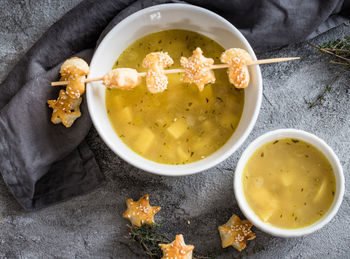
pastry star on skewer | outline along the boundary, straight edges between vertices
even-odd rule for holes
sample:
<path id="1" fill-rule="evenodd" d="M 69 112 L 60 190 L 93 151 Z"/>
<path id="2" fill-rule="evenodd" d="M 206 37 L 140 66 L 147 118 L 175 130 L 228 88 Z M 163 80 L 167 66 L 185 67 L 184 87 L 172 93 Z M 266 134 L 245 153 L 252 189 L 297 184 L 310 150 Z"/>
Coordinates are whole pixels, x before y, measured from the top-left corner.
<path id="1" fill-rule="evenodd" d="M 183 259 L 190 259 L 192 258 L 192 254 L 194 247 L 193 245 L 186 245 L 184 241 L 183 235 L 179 234 L 181 235 L 176 235 L 175 239 L 172 243 L 168 244 L 159 244 L 163 252 L 163 256 L 162 259 L 168 259 L 172 258 Z"/>
<path id="2" fill-rule="evenodd" d="M 166 74 L 177 73 L 186 73 L 183 79 L 184 82 L 196 83 L 201 91 L 206 83 L 215 83 L 215 76 L 212 70 L 227 68 L 230 83 L 234 84 L 238 88 L 244 88 L 248 86 L 249 82 L 249 72 L 247 66 L 272 63 L 281 62 L 299 59 L 299 57 L 282 58 L 278 58 L 258 60 L 253 60 L 247 51 L 237 48 L 232 48 L 227 50 L 221 55 L 220 60 L 225 64 L 214 64 L 213 59 L 204 57 L 200 48 L 196 48 L 192 56 L 188 58 L 182 57 L 180 61 L 184 69 L 164 69 L 174 63 L 171 57 L 165 52 L 152 52 L 147 55 L 143 62 L 143 66 L 149 70 L 146 72 L 138 72 L 134 69 L 128 68 L 122 68 L 114 69 L 102 77 L 85 79 L 75 77 L 69 81 L 52 82 L 51 86 L 60 86 L 69 84 L 71 81 L 72 87 L 67 87 L 68 94 L 74 95 L 71 98 L 76 98 L 85 91 L 85 87 L 80 84 L 95 81 L 102 81 L 105 86 L 111 88 L 117 88 L 129 90 L 141 83 L 141 77 L 146 77 L 146 85 L 151 93 L 158 93 L 164 91 L 167 87 L 168 82 Z M 78 90 L 71 92 L 70 88 L 74 87 Z M 65 75 L 61 80 L 67 80 Z M 75 64 L 78 60 L 73 60 Z M 79 93 L 75 92 L 79 90 Z"/>
<path id="3" fill-rule="evenodd" d="M 250 78 L 248 69 L 247 65 L 253 62 L 253 60 L 249 53 L 245 50 L 238 48 L 231 48 L 222 53 L 220 58 L 221 62 L 225 63 L 229 65 L 227 72 L 229 79 L 230 83 L 234 85 L 237 88 L 246 88 L 249 84 Z"/>
<path id="4" fill-rule="evenodd" d="M 150 206 L 149 201 L 149 195 L 145 194 L 137 201 L 135 201 L 130 198 L 126 200 L 127 210 L 123 213 L 123 217 L 129 220 L 132 224 L 133 225 L 137 225 L 135 226 L 139 227 L 144 223 L 152 225 L 154 224 L 154 215 L 162 208 L 160 207 L 154 207 Z"/>
<path id="5" fill-rule="evenodd" d="M 149 91 L 154 94 L 162 92 L 167 89 L 168 81 L 164 68 L 171 66 L 174 62 L 167 52 L 152 52 L 145 57 L 142 63 L 143 67 L 148 69 L 146 76 L 146 84 Z"/>
<path id="6" fill-rule="evenodd" d="M 60 73 L 62 77 L 61 80 L 68 80 L 69 82 L 67 86 L 66 91 L 69 96 L 74 99 L 78 99 L 85 91 L 85 84 L 84 80 L 86 75 L 88 75 L 90 70 L 89 66 L 86 62 L 86 61 L 82 59 L 77 57 L 72 57 L 74 58 L 67 59 L 62 65 L 60 69 Z"/>
<path id="7" fill-rule="evenodd" d="M 222 247 L 225 248 L 232 245 L 233 247 L 239 251 L 242 251 L 246 246 L 246 241 L 254 239 L 256 237 L 255 235 L 250 229 L 253 225 L 247 220 L 243 220 L 241 221 L 239 217 L 237 215 L 233 214 L 226 224 L 219 226 L 218 228 L 222 242 Z"/>
<path id="8" fill-rule="evenodd" d="M 141 78 L 138 73 L 135 69 L 127 68 L 117 68 L 110 71 L 104 75 L 103 80 L 103 84 L 107 87 L 112 88 L 116 88 L 128 90 L 132 89 L 141 83 Z"/>
<path id="9" fill-rule="evenodd" d="M 183 82 L 188 83 L 196 83 L 200 91 L 202 91 L 205 85 L 209 83 L 215 83 L 215 76 L 212 70 L 212 65 L 214 64 L 214 60 L 212 58 L 208 58 L 204 57 L 201 49 L 198 46 L 193 52 L 192 56 L 188 58 L 182 56 L 180 60 L 181 65 L 185 70 L 185 74 L 183 78 Z"/>

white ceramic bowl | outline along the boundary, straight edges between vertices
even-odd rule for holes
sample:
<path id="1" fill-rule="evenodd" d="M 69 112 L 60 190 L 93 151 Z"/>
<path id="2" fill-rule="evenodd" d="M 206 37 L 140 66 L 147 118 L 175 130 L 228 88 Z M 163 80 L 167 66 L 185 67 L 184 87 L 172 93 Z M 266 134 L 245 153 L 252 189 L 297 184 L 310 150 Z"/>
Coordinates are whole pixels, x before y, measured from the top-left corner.
<path id="1" fill-rule="evenodd" d="M 144 9 L 129 16 L 114 27 L 105 37 L 97 48 L 91 61 L 89 78 L 100 77 L 109 71 L 121 53 L 125 49 L 137 39 L 154 32 L 171 29 L 181 29 L 194 31 L 203 34 L 216 41 L 225 48 L 237 47 L 247 50 L 254 59 L 257 59 L 250 45 L 240 32 L 226 20 L 212 12 L 192 5 L 182 4 L 164 4 Z M 113 129 L 108 118 L 105 105 L 105 88 L 99 81 L 87 84 L 87 99 L 89 111 L 92 121 L 100 136 L 110 149 L 126 161 L 139 168 L 155 174 L 173 176 L 188 175 L 208 169 L 216 165 L 234 153 L 250 133 L 256 121 L 260 109 L 262 93 L 262 80 L 259 66 L 250 66 L 249 70 L 251 80 L 249 86 L 245 91 L 245 102 L 242 117 L 238 127 L 233 135 L 223 147 L 213 154 L 200 161 L 183 165 L 169 165 L 157 163 L 146 159 L 140 156 L 124 144 L 119 138 Z"/>
<path id="2" fill-rule="evenodd" d="M 345 182 L 342 167 L 337 156 L 331 148 L 323 140 L 312 134 L 301 130 L 291 129 L 281 129 L 279 130 L 271 131 L 259 137 L 250 144 L 243 153 L 237 165 L 234 178 L 234 191 L 236 199 L 241 210 L 246 217 L 248 219 L 257 227 L 263 231 L 275 236 L 286 237 L 295 237 L 309 234 L 325 226 L 336 214 L 341 204 L 344 193 L 344 186 Z M 289 138 L 298 139 L 311 144 L 324 154 L 332 166 L 335 175 L 336 183 L 336 191 L 332 205 L 323 217 L 312 225 L 303 228 L 295 229 L 284 229 L 276 227 L 262 221 L 249 206 L 245 198 L 243 190 L 242 177 L 243 171 L 246 164 L 255 151 L 263 145 L 265 144 L 281 138 Z"/>

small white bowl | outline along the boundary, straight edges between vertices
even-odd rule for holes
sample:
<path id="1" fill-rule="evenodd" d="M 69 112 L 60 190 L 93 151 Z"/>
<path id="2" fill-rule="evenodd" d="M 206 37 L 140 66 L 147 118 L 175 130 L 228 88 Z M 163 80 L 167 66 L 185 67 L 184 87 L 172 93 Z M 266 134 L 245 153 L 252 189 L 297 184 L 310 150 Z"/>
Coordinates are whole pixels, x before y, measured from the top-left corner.
<path id="1" fill-rule="evenodd" d="M 110 70 L 121 53 L 136 40 L 148 34 L 163 30 L 174 29 L 181 29 L 193 31 L 203 34 L 216 41 L 225 48 L 237 47 L 247 50 L 254 59 L 257 59 L 250 45 L 241 33 L 225 19 L 210 11 L 196 6 L 184 4 L 164 4 L 144 9 L 129 16 L 114 27 L 105 37 L 97 48 L 91 61 L 89 78 L 100 77 Z M 182 165 L 170 165 L 157 163 L 141 157 L 122 142 L 113 129 L 107 115 L 105 104 L 105 88 L 99 81 L 87 84 L 87 100 L 90 116 L 97 131 L 108 147 L 124 160 L 137 167 L 146 171 L 160 175 L 177 176 L 193 174 L 213 167 L 234 153 L 247 137 L 251 131 L 256 121 L 260 108 L 262 96 L 262 80 L 259 66 L 249 66 L 250 82 L 249 86 L 245 91 L 245 102 L 241 120 L 235 132 L 223 147 L 213 154 L 202 160 L 193 163 Z"/>
<path id="2" fill-rule="evenodd" d="M 345 182 L 342 167 L 337 156 L 331 148 L 323 140 L 312 134 L 301 130 L 293 129 L 281 129 L 269 132 L 259 137 L 250 144 L 243 153 L 237 165 L 234 177 L 234 191 L 237 202 L 241 210 L 248 220 L 252 222 L 253 225 L 265 232 L 275 236 L 284 237 L 295 237 L 309 234 L 325 226 L 336 214 L 341 204 L 344 194 Z M 283 138 L 288 138 L 299 139 L 312 145 L 322 152 L 329 161 L 333 169 L 336 181 L 336 191 L 332 205 L 327 212 L 321 219 L 309 226 L 303 228 L 293 229 L 285 229 L 276 227 L 262 221 L 250 207 L 245 198 L 242 181 L 242 177 L 243 171 L 248 161 L 256 150 L 265 144 Z"/>

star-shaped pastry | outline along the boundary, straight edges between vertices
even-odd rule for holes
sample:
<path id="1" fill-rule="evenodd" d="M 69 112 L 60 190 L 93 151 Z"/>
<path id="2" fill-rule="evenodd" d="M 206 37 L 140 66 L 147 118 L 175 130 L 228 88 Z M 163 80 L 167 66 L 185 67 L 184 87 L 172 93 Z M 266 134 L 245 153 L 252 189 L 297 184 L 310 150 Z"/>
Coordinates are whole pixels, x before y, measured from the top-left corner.
<path id="1" fill-rule="evenodd" d="M 194 247 L 193 245 L 186 245 L 184 241 L 183 235 L 179 234 L 181 235 L 176 235 L 175 239 L 172 243 L 168 244 L 159 244 L 163 252 L 163 256 L 162 259 L 168 259 L 172 258 L 183 259 L 190 259 L 192 258 L 192 254 Z"/>
<path id="2" fill-rule="evenodd" d="M 181 65 L 185 70 L 185 74 L 183 78 L 183 82 L 190 83 L 195 83 L 198 87 L 201 92 L 204 88 L 205 84 L 211 83 L 215 83 L 215 77 L 214 73 L 211 68 L 214 63 L 214 59 L 204 57 L 201 49 L 198 46 L 193 52 L 192 56 L 188 58 L 182 56 L 180 60 Z"/>
<path id="3" fill-rule="evenodd" d="M 145 223 L 150 225 L 154 224 L 154 215 L 162 208 L 160 207 L 154 207 L 150 206 L 149 201 L 149 195 L 145 193 L 138 201 L 134 201 L 130 198 L 126 200 L 127 210 L 123 213 L 123 217 L 129 220 L 132 224 L 133 225 L 135 225 L 139 227 L 143 224 Z"/>
<path id="4" fill-rule="evenodd" d="M 229 66 L 227 71 L 230 83 L 234 85 L 237 88 L 244 88 L 249 85 L 250 77 L 248 69 L 247 64 L 251 63 L 253 60 L 249 53 L 243 49 L 237 48 L 231 48 L 222 53 L 220 58 L 221 62 L 228 64 Z"/>
<path id="5" fill-rule="evenodd" d="M 82 59 L 77 57 L 72 57 L 74 58 L 67 59 L 62 65 L 60 69 L 61 79 L 61 80 L 65 81 L 68 80 L 69 82 L 66 89 L 66 93 L 73 99 L 78 99 L 85 91 L 85 84 L 84 80 L 86 75 L 88 75 L 90 70 L 88 65 L 86 61 Z"/>
<path id="6" fill-rule="evenodd" d="M 254 239 L 256 237 L 255 235 L 250 229 L 253 225 L 247 220 L 243 220 L 241 221 L 239 217 L 237 215 L 233 214 L 233 216 L 229 219 L 227 223 L 223 225 L 218 227 L 218 228 L 222 242 L 222 247 L 225 248 L 231 245 L 236 249 L 241 252 L 246 246 L 246 241 Z"/>
<path id="7" fill-rule="evenodd" d="M 171 66 L 173 62 L 172 58 L 169 56 L 167 52 L 154 52 L 147 54 L 142 63 L 143 67 L 148 69 L 146 76 L 146 84 L 149 91 L 153 94 L 163 92 L 167 87 L 168 83 L 168 79 L 165 73 L 164 68 Z"/>
<path id="8" fill-rule="evenodd" d="M 51 120 L 54 124 L 62 123 L 65 127 L 69 127 L 73 124 L 75 120 L 81 116 L 80 107 L 81 101 L 82 103 L 82 99 L 81 97 L 76 99 L 71 98 L 66 92 L 65 90 L 60 90 L 58 99 L 56 100 L 48 100 L 47 102 L 49 106 L 49 107 L 53 109 Z"/>

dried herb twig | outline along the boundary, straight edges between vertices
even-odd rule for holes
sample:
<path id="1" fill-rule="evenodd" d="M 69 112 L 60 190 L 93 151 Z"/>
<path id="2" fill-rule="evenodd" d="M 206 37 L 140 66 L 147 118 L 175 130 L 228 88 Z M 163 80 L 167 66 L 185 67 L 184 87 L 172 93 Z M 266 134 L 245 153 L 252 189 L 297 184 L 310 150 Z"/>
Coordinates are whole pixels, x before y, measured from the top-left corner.
<path id="1" fill-rule="evenodd" d="M 321 46 L 318 46 L 310 42 L 308 42 L 309 45 L 317 49 L 322 52 L 330 55 L 338 59 L 345 61 L 346 66 L 349 66 L 350 64 L 350 59 L 346 57 L 350 54 L 349 51 L 350 50 L 335 49 L 325 48 Z M 340 54 L 341 53 L 343 54 Z"/>
<path id="2" fill-rule="evenodd" d="M 165 236 L 160 234 L 159 234 L 156 229 L 160 227 L 157 225 L 152 226 L 147 224 L 145 224 L 140 227 L 133 226 L 127 225 L 127 226 L 129 230 L 129 235 L 132 240 L 136 241 L 150 258 L 161 258 L 162 256 L 162 252 L 159 246 L 159 244 L 163 243 L 167 243 L 171 240 Z"/>
<path id="3" fill-rule="evenodd" d="M 139 244 L 144 251 L 150 258 L 155 259 L 161 258 L 163 254 L 161 248 L 160 250 L 159 244 L 164 243 L 168 243 L 173 242 L 169 238 L 162 234 L 158 232 L 160 225 L 152 225 L 145 224 L 140 227 L 133 226 L 127 225 L 129 232 L 129 236 L 128 238 L 134 241 Z M 211 259 L 215 258 L 214 254 L 205 255 L 201 255 L 194 251 L 193 259 Z M 140 255 L 133 251 L 131 247 L 127 244 L 123 242 L 120 243 L 127 246 L 134 254 L 140 256 Z"/>
<path id="4" fill-rule="evenodd" d="M 344 73 L 350 69 L 350 36 L 345 36 L 344 39 L 339 39 L 332 41 L 327 42 L 318 46 L 310 42 L 308 42 L 309 45 L 315 48 L 319 51 L 331 57 L 330 63 L 343 66 L 345 69 L 337 73 L 331 81 L 317 97 L 314 101 L 308 102 L 309 109 L 317 105 L 317 104 L 321 104 L 325 94 L 330 92 L 332 86 Z"/>
<path id="5" fill-rule="evenodd" d="M 322 102 L 324 98 L 325 94 L 331 91 L 331 88 L 336 81 L 348 70 L 346 69 L 343 70 L 337 73 L 335 77 L 333 77 L 333 78 L 329 84 L 327 84 L 323 91 L 319 94 L 315 100 L 311 102 L 308 102 L 309 107 L 310 109 L 317 105 L 318 104 L 322 104 Z"/>

